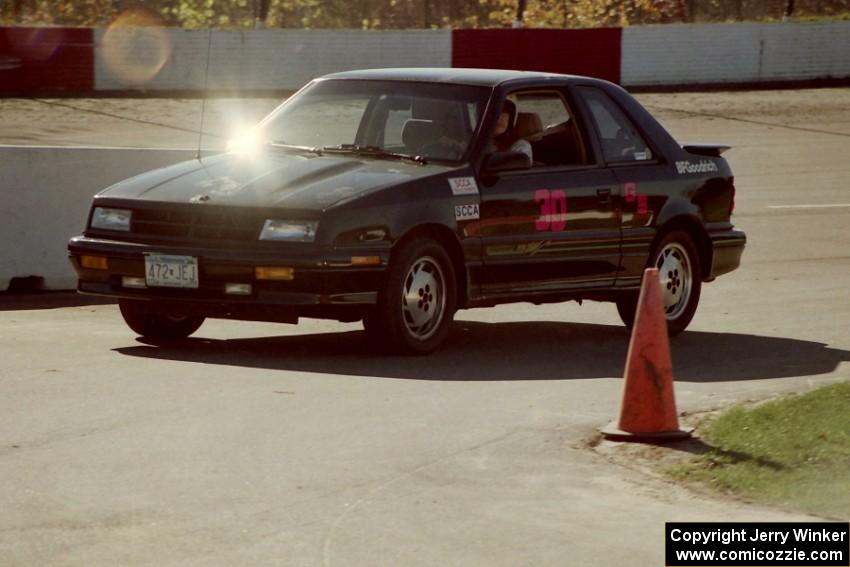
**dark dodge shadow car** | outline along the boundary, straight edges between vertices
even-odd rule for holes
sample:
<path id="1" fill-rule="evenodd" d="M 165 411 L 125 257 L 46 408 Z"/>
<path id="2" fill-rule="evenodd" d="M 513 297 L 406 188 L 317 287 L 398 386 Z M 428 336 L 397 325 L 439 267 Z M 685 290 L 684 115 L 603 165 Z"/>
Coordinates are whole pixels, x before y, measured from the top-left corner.
<path id="1" fill-rule="evenodd" d="M 736 189 L 721 145 L 680 145 L 634 98 L 615 84 L 584 77 L 495 70 L 433 69 L 389 69 L 339 73 L 316 79 L 273 111 L 246 136 L 234 141 L 230 152 L 154 170 L 113 185 L 95 197 L 84 234 L 69 241 L 70 256 L 79 276 L 79 292 L 117 297 L 123 317 L 135 332 L 152 339 L 180 339 L 196 331 L 206 317 L 297 323 L 299 316 L 360 321 L 377 343 L 405 353 L 430 353 L 446 338 L 455 310 L 521 301 L 543 303 L 588 299 L 614 302 L 625 325 L 632 324 L 643 269 L 659 267 L 669 331 L 672 335 L 685 330 L 697 308 L 702 283 L 738 268 L 746 237 L 730 223 Z"/>

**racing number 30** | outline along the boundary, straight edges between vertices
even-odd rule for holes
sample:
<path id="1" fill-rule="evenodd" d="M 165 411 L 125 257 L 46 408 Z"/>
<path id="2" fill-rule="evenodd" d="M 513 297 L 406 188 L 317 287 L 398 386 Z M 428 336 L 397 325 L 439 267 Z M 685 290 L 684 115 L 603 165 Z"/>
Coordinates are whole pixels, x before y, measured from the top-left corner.
<path id="1" fill-rule="evenodd" d="M 540 204 L 541 210 L 540 215 L 534 224 L 537 231 L 561 231 L 565 229 L 567 220 L 567 201 L 565 193 L 560 190 L 554 190 L 540 189 L 535 192 L 534 200 Z"/>
<path id="2" fill-rule="evenodd" d="M 648 198 L 646 194 L 637 194 L 637 185 L 633 182 L 628 182 L 624 184 L 625 201 L 628 203 L 632 203 L 636 202 L 636 213 L 640 215 L 648 214 Z"/>

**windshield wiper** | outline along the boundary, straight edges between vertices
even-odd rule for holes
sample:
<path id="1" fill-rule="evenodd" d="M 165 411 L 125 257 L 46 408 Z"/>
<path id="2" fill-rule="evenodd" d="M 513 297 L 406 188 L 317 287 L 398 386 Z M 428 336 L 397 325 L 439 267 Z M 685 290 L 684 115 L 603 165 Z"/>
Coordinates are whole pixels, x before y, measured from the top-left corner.
<path id="1" fill-rule="evenodd" d="M 302 151 L 316 154 L 320 156 L 322 155 L 323 149 L 321 148 L 308 146 L 288 144 L 281 140 L 270 140 L 265 142 L 266 145 L 276 148 L 288 149 L 293 150 Z"/>
<path id="2" fill-rule="evenodd" d="M 364 146 L 356 144 L 339 144 L 331 146 L 324 146 L 318 150 L 321 152 L 338 153 L 353 153 L 378 158 L 388 158 L 409 161 L 422 165 L 426 165 L 427 161 L 425 157 L 420 155 L 412 155 L 388 151 L 376 146 Z"/>

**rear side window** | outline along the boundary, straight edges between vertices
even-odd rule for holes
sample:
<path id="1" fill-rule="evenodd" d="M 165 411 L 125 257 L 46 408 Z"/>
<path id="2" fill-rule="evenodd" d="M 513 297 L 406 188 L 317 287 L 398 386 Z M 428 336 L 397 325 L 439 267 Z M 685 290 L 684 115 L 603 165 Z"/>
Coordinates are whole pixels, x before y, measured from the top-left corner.
<path id="1" fill-rule="evenodd" d="M 647 161 L 653 158 L 651 150 L 633 123 L 610 97 L 600 89 L 592 87 L 579 87 L 578 89 L 587 105 L 596 124 L 604 156 L 605 162 L 622 162 Z"/>

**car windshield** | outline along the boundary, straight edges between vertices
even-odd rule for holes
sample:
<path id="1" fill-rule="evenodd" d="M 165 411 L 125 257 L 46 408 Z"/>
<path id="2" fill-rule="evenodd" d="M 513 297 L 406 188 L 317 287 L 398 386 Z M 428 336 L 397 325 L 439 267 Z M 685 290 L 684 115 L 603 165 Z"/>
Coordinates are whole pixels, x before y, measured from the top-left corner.
<path id="1" fill-rule="evenodd" d="M 315 82 L 278 108 L 259 125 L 259 133 L 263 142 L 285 147 L 309 148 L 331 152 L 348 152 L 393 157 L 419 156 L 426 159 L 457 161 L 465 155 L 480 121 L 490 90 L 484 87 L 399 81 L 385 81 L 330 79 Z"/>

